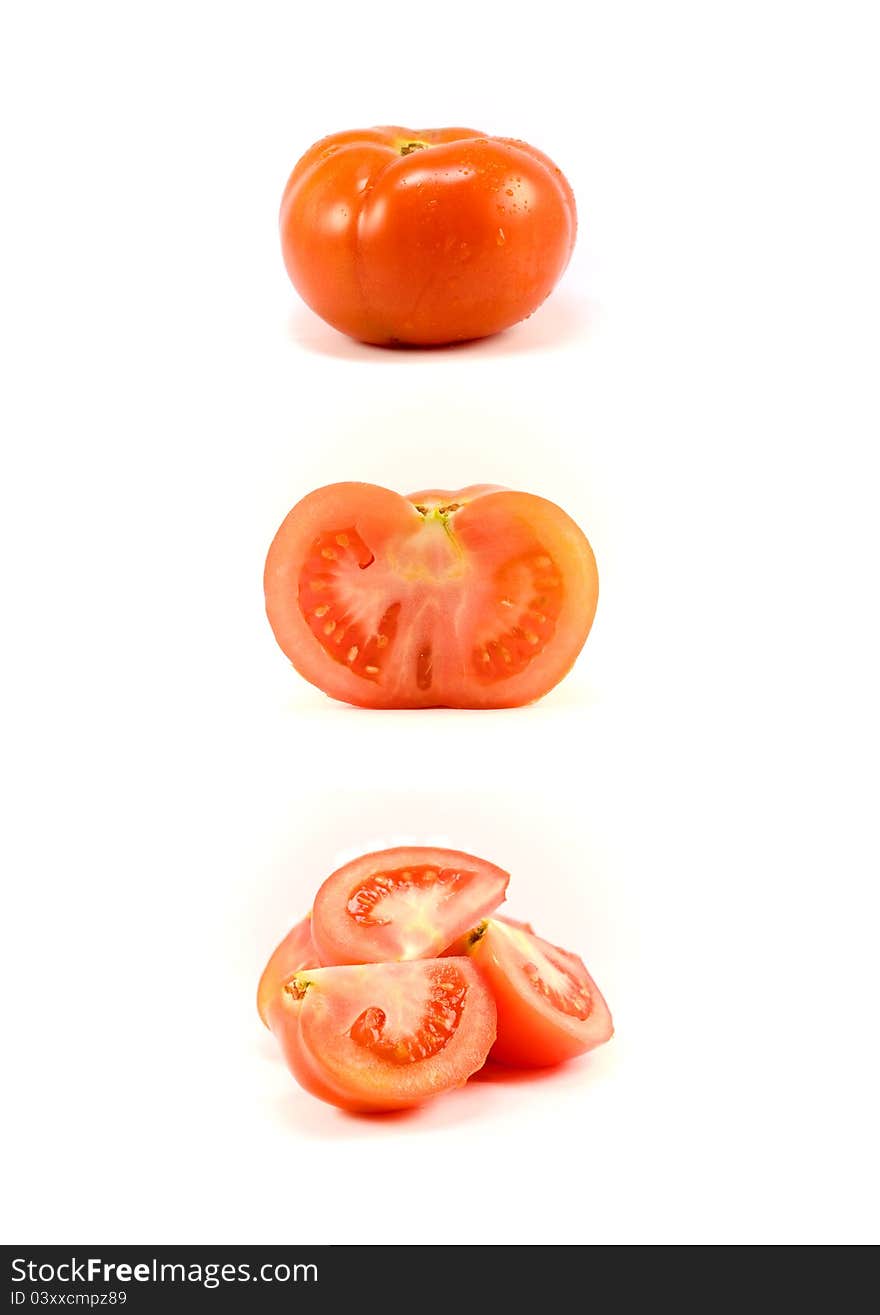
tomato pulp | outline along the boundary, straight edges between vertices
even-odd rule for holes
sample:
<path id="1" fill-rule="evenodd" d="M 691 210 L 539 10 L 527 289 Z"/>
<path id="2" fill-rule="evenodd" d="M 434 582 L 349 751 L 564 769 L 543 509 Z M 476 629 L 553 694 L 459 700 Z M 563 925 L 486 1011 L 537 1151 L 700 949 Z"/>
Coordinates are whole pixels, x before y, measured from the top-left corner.
<path id="1" fill-rule="evenodd" d="M 293 1074 L 304 1088 L 326 1102 L 352 1111 L 377 1112 L 409 1107 L 464 1084 L 469 1076 L 483 1065 L 495 1036 L 495 1008 L 492 997 L 472 964 L 466 958 L 446 958 L 411 962 L 323 968 L 294 974 L 273 998 L 269 1008 L 269 1022 Z"/>
<path id="2" fill-rule="evenodd" d="M 435 957 L 439 955 L 479 919 L 487 916 L 503 901 L 509 878 L 508 873 L 486 861 L 459 851 L 421 846 L 395 848 L 359 857 L 333 873 L 322 885 L 315 898 L 312 919 L 312 938 L 322 964 L 354 964 Z"/>
<path id="3" fill-rule="evenodd" d="M 609 1040 L 613 1033 L 612 1018 L 601 993 L 578 957 L 509 922 L 493 918 L 475 929 L 470 938 L 468 953 L 492 993 L 497 1007 L 497 1036 L 491 1058 L 515 1067 L 538 1067 L 556 1064 L 584 1053 Z"/>
<path id="4" fill-rule="evenodd" d="M 257 1007 L 262 1021 L 269 1027 L 268 1009 L 271 999 L 279 990 L 284 980 L 301 969 L 318 968 L 319 960 L 311 937 L 311 913 L 292 928 L 276 948 L 265 967 L 258 986 Z"/>
<path id="5" fill-rule="evenodd" d="M 375 485 L 339 482 L 308 494 L 287 516 L 269 549 L 264 578 L 267 614 L 280 647 L 303 676 L 331 696 L 363 707 L 396 708 L 432 707 L 489 708 L 519 706 L 545 694 L 569 671 L 588 636 L 598 601 L 598 576 L 590 543 L 572 519 L 555 504 L 533 495 L 481 484 L 455 492 L 432 490 L 405 497 Z"/>
<path id="6" fill-rule="evenodd" d="M 483 337 L 507 328 L 533 313 L 550 293 L 567 266 L 575 242 L 577 222 L 574 194 L 560 169 L 542 152 L 523 142 L 460 128 L 410 130 L 398 126 L 335 133 L 314 144 L 301 158 L 288 181 L 281 204 L 280 225 L 283 255 L 290 279 L 307 304 L 332 326 L 357 339 L 376 344 L 433 345 Z"/>

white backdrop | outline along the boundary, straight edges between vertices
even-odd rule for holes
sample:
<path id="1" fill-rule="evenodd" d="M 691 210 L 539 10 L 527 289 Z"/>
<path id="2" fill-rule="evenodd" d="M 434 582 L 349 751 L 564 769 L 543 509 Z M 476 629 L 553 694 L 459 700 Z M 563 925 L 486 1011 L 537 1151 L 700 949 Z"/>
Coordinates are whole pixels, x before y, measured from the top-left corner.
<path id="1" fill-rule="evenodd" d="M 459 0 L 434 11 L 336 4 L 8 5 L 0 45 L 0 107 L 6 127 L 2 248 L 4 709 L 3 997 L 8 1010 L 4 1237 L 17 1242 L 783 1242 L 876 1240 L 878 636 L 877 467 L 878 254 L 876 12 L 855 3 L 479 6 Z M 618 1036 L 604 1051 L 534 1082 L 483 1081 L 420 1112 L 378 1122 L 348 1117 L 303 1095 L 277 1062 L 252 1002 L 264 957 L 341 858 L 404 839 L 447 840 L 512 870 L 510 910 L 583 955 L 613 1008 Z M 540 705 L 509 713 L 365 713 L 334 704 L 297 678 L 276 647 L 262 612 L 262 558 L 281 516 L 308 489 L 336 479 L 366 479 L 402 490 L 491 480 L 558 500 L 591 536 L 602 580 L 597 624 L 573 675 Z M 578 196 L 582 226 L 573 264 L 552 300 L 525 325 L 484 344 L 436 353 L 387 353 L 343 340 L 298 303 L 281 266 L 275 215 L 288 170 L 311 141 L 338 128 L 397 121 L 414 127 L 455 122 L 534 141 L 564 168 Z"/>

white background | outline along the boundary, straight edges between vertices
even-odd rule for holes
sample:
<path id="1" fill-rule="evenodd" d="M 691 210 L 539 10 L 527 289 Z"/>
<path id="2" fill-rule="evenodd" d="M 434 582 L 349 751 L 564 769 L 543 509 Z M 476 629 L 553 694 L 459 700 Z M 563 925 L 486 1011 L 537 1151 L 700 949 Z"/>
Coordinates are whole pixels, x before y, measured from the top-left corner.
<path id="1" fill-rule="evenodd" d="M 1 964 L 7 1029 L 4 1239 L 12 1242 L 846 1242 L 877 1240 L 878 590 L 878 256 L 876 10 L 871 4 L 480 5 L 452 0 L 440 10 L 357 4 L 8 4 L 2 29 L 2 477 L 4 830 Z M 602 1052 L 535 1082 L 480 1082 L 417 1113 L 383 1121 L 350 1118 L 302 1094 L 276 1060 L 252 1003 L 264 957 L 340 858 L 404 839 L 446 839 L 511 869 L 511 909 L 584 956 L 611 1002 L 618 1035 Z M 595 629 L 573 675 L 540 705 L 506 714 L 365 714 L 332 703 L 299 679 L 276 648 L 262 612 L 261 569 L 270 537 L 290 504 L 319 483 L 355 477 L 401 489 L 495 480 L 557 499 L 592 537 L 603 589 Z M 310 142 L 333 129 L 396 121 L 415 127 L 455 122 L 534 141 L 564 168 L 578 195 L 582 229 L 572 266 L 550 303 L 527 324 L 485 344 L 437 353 L 387 353 L 343 340 L 299 304 L 280 263 L 275 214 L 287 173 Z"/>

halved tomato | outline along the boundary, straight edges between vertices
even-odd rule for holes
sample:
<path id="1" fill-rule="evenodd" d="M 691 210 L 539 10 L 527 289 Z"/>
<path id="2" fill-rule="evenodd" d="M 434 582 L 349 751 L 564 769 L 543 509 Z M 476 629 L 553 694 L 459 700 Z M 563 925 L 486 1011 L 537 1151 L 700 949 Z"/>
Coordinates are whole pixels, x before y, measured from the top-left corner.
<path id="1" fill-rule="evenodd" d="M 520 927 L 491 918 L 472 932 L 468 953 L 494 996 L 498 1012 L 497 1035 L 491 1058 L 515 1067 L 541 1067 L 555 1064 L 591 1050 L 609 1040 L 614 1031 L 610 1011 L 581 959 Z"/>
<path id="2" fill-rule="evenodd" d="M 543 695 L 567 674 L 586 640 L 597 607 L 598 577 L 590 544 L 573 520 L 555 504 L 533 495 L 482 485 L 455 492 L 434 490 L 405 497 L 375 485 L 342 482 L 313 491 L 290 511 L 269 549 L 264 578 L 267 613 L 277 641 L 299 673 L 331 696 L 363 707 L 396 708 L 432 707 L 491 708 L 519 706 Z"/>
<path id="3" fill-rule="evenodd" d="M 258 1012 L 264 1024 L 268 1027 L 268 1006 L 271 999 L 279 990 L 285 979 L 301 969 L 318 968 L 319 960 L 311 937 L 311 912 L 306 917 L 295 925 L 275 949 L 264 970 L 258 986 L 257 1001 Z"/>
<path id="4" fill-rule="evenodd" d="M 443 1092 L 459 1087 L 484 1063 L 495 1036 L 495 1008 L 492 997 L 471 963 L 465 957 L 327 968 L 293 974 L 269 1005 L 269 1023 L 283 1050 L 287 1064 L 302 1086 L 319 1098 L 347 1110 L 363 1112 L 386 1111 L 416 1105 Z"/>
<path id="5" fill-rule="evenodd" d="M 341 867 L 323 883 L 315 898 L 312 917 L 312 938 L 321 962 L 326 965 L 367 963 L 437 957 L 480 918 L 484 918 L 503 901 L 510 875 L 491 863 L 459 851 L 419 846 L 395 848 L 363 856 Z"/>

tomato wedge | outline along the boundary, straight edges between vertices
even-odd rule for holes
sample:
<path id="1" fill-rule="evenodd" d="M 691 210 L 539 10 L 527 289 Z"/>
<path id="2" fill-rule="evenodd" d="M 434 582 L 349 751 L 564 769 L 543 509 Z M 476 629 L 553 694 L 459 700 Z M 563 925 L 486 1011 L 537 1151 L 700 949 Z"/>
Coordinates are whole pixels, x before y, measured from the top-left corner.
<path id="1" fill-rule="evenodd" d="M 269 1004 L 269 1021 L 291 1071 L 303 1087 L 322 1100 L 353 1112 L 378 1112 L 409 1107 L 464 1084 L 469 1076 L 483 1065 L 495 1037 L 495 1008 L 491 995 L 470 961 L 462 957 L 409 962 L 326 968 L 297 973 L 287 980 Z"/>
<path id="2" fill-rule="evenodd" d="M 612 1017 L 601 994 L 580 958 L 513 924 L 492 918 L 473 930 L 468 953 L 494 996 L 498 1012 L 497 1037 L 491 1058 L 515 1067 L 542 1067 L 556 1064 L 591 1050 L 609 1040 L 613 1033 Z"/>
<path id="3" fill-rule="evenodd" d="M 478 920 L 487 916 L 503 901 L 509 877 L 505 871 L 484 860 L 459 851 L 429 847 L 400 847 L 365 855 L 341 867 L 324 882 L 315 898 L 312 919 L 312 938 L 322 964 L 355 964 L 436 957 Z"/>
<path id="4" fill-rule="evenodd" d="M 523 705 L 547 693 L 571 668 L 591 629 L 598 597 L 598 575 L 590 544 L 575 522 L 555 504 L 537 496 L 484 485 L 453 491 L 432 490 L 405 497 L 381 487 L 362 483 L 339 483 L 312 492 L 290 511 L 269 549 L 264 578 L 267 614 L 279 645 L 301 675 L 332 697 L 367 708 L 497 708 Z"/>
<path id="5" fill-rule="evenodd" d="M 258 1012 L 264 1024 L 268 1027 L 268 1006 L 271 999 L 279 990 L 284 980 L 299 970 L 317 968 L 320 963 L 311 937 L 311 914 L 309 914 L 290 930 L 273 952 L 263 972 L 258 986 L 257 1001 Z"/>

